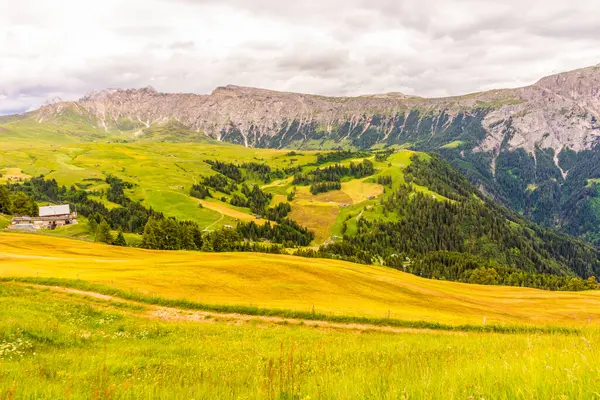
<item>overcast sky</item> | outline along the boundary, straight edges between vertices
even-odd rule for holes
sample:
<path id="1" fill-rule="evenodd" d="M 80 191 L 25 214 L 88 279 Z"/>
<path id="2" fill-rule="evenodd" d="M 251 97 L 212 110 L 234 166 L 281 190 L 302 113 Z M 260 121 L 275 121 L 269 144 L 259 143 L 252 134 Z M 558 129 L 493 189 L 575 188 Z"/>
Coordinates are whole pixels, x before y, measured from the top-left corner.
<path id="1" fill-rule="evenodd" d="M 217 86 L 232 84 L 328 95 L 354 95 L 370 93 L 397 92 L 425 96 L 446 96 L 494 88 L 523 86 L 545 75 L 600 63 L 600 1 L 593 0 L 339 0 L 175 0 L 0 0 L 0 115 L 34 109 L 52 98 L 76 99 L 94 89 L 154 86 L 158 91 L 209 93 Z"/>

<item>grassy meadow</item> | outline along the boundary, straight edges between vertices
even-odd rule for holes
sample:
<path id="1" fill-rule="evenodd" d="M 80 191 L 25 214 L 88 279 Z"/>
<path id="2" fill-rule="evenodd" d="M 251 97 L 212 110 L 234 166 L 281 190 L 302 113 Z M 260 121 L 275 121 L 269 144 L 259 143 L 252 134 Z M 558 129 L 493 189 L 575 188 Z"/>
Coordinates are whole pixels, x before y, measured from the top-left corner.
<path id="1" fill-rule="evenodd" d="M 484 320 L 488 324 L 513 325 L 600 326 L 600 292 L 551 292 L 525 288 L 475 285 L 426 279 L 384 267 L 362 265 L 332 260 L 299 258 L 294 256 L 242 253 L 165 252 L 116 247 L 32 234 L 0 233 L 0 277 L 28 277 L 70 279 L 105 285 L 122 290 L 169 299 L 184 299 L 192 302 L 308 312 L 312 310 L 329 315 L 388 318 L 410 321 L 423 321 L 457 325 L 465 324 L 482 325 Z"/>
<path id="2" fill-rule="evenodd" d="M 410 330 L 401 333 L 302 325 L 291 325 L 284 322 L 271 323 L 256 319 L 237 320 L 213 316 L 187 320 L 170 319 L 147 305 L 103 299 L 20 284 L 0 282 L 0 398 L 81 399 L 370 399 L 595 399 L 600 391 L 600 330 L 586 327 L 575 334 L 509 334 Z"/>
<path id="3" fill-rule="evenodd" d="M 116 247 L 35 234 L 0 233 L 0 399 L 172 399 L 600 399 L 600 295 L 596 292 L 551 292 L 522 288 L 472 285 L 424 279 L 387 268 L 336 261 L 265 254 L 166 252 Z M 317 315 L 310 317 L 313 304 Z"/>
<path id="4" fill-rule="evenodd" d="M 355 399 L 600 399 L 600 292 L 551 292 L 525 288 L 475 285 L 426 279 L 383 267 L 281 255 L 237 253 L 163 252 L 90 243 L 85 217 L 78 224 L 40 234 L 0 233 L 0 399 Z M 317 152 L 252 149 L 205 140 L 198 143 L 160 143 L 153 141 L 170 133 L 157 130 L 151 140 L 122 143 L 123 135 L 96 128 L 90 132 L 89 123 L 71 115 L 58 125 L 40 124 L 32 120 L 16 120 L 0 125 L 0 184 L 42 174 L 63 184 L 91 190 L 108 188 L 104 179 L 109 173 L 137 185 L 125 193 L 132 199 L 179 219 L 196 221 L 207 230 L 255 219 L 249 209 L 234 207 L 217 199 L 199 200 L 189 196 L 189 188 L 204 175 L 214 174 L 204 159 L 232 162 L 263 162 L 277 169 L 314 163 Z M 381 163 L 373 159 L 377 173 L 372 177 L 343 181 L 341 190 L 312 195 L 306 187 L 297 187 L 290 217 L 315 232 L 314 246 L 341 236 L 343 222 L 351 234 L 359 217 L 385 218 L 378 200 L 385 193 L 376 176 L 392 176 L 392 189 L 405 182 L 403 174 L 415 152 L 400 150 Z M 282 203 L 293 188 L 291 177 L 261 186 L 274 195 L 273 204 Z M 141 237 L 129 233 L 125 239 L 135 245 Z M 424 186 L 416 189 L 445 200 Z M 117 207 L 104 198 L 93 198 L 109 207 Z M 0 214 L 0 229 L 11 219 Z M 460 141 L 446 145 L 459 148 Z"/>

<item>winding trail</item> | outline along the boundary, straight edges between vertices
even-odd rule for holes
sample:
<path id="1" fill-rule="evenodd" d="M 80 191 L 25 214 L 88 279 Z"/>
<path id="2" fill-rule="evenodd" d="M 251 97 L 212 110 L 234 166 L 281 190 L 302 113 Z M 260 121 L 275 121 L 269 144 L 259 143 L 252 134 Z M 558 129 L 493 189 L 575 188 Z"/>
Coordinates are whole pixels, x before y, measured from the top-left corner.
<path id="1" fill-rule="evenodd" d="M 172 307 L 157 306 L 93 292 L 62 287 L 26 284 L 19 285 L 48 289 L 58 293 L 76 295 L 109 302 L 123 303 L 143 307 L 142 313 L 130 312 L 134 315 L 149 319 L 168 321 L 184 321 L 196 323 L 225 323 L 235 325 L 247 323 L 267 325 L 302 326 L 330 330 L 346 330 L 360 332 L 367 332 L 371 331 L 393 333 L 423 333 L 441 335 L 467 335 L 467 332 L 412 328 L 403 328 L 355 323 L 339 323 L 326 321 L 297 319 L 272 316 L 258 316 L 233 313 L 223 313 L 199 311 L 185 310 Z"/>
<path id="2" fill-rule="evenodd" d="M 213 209 L 211 210 L 216 211 L 220 213 L 221 214 L 221 218 L 211 224 L 203 229 L 203 232 L 209 232 L 211 227 L 223 220 L 225 216 L 223 212 L 221 210 L 217 209 Z M 204 207 L 204 204 L 203 205 Z"/>

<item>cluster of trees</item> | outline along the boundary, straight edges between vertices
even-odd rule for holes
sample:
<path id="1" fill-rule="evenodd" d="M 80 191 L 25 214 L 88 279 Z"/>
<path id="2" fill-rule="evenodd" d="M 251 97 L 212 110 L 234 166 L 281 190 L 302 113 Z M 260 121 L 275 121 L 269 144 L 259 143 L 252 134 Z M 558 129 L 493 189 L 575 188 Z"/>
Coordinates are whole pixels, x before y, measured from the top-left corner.
<path id="1" fill-rule="evenodd" d="M 188 221 L 179 221 L 174 218 L 168 218 L 158 219 L 150 218 L 144 228 L 141 246 L 145 248 L 163 250 L 202 250 L 203 242 L 202 232 L 196 223 Z"/>
<path id="2" fill-rule="evenodd" d="M 370 153 L 364 152 L 356 152 L 352 151 L 340 150 L 341 151 L 336 151 L 323 154 L 321 153 L 317 154 L 317 158 L 316 163 L 317 165 L 324 164 L 330 162 L 338 162 L 350 159 L 368 157 Z"/>
<path id="3" fill-rule="evenodd" d="M 215 171 L 220 173 L 238 183 L 240 183 L 245 180 L 258 180 L 268 184 L 275 179 L 282 179 L 289 175 L 294 173 L 302 169 L 299 167 L 291 167 L 284 170 L 273 168 L 264 163 L 248 162 L 239 165 L 232 163 L 226 163 L 215 160 L 205 160 L 211 167 Z"/>
<path id="4" fill-rule="evenodd" d="M 261 190 L 258 185 L 253 185 L 251 190 L 246 184 L 242 184 L 241 191 L 244 196 L 246 196 L 246 205 L 243 205 L 243 207 L 248 207 L 253 213 L 261 215 L 265 215 L 265 210 L 267 206 L 271 201 L 273 196 L 271 193 L 267 193 Z"/>
<path id="5" fill-rule="evenodd" d="M 435 279 L 450 280 L 478 284 L 530 287 L 549 290 L 562 290 L 573 291 L 598 289 L 598 284 L 594 276 L 585 279 L 575 276 L 559 276 L 527 272 L 516 268 L 503 266 L 475 255 L 453 252 L 439 251 L 425 254 L 412 263 L 408 263 L 399 268 L 421 276 Z"/>
<path id="6" fill-rule="evenodd" d="M 23 192 L 19 191 L 11 193 L 6 186 L 0 186 L 0 214 L 23 216 L 37 216 L 38 211 L 38 207 L 34 199 Z"/>
<path id="7" fill-rule="evenodd" d="M 209 164 L 213 170 L 233 180 L 234 181 L 239 183 L 243 181 L 242 173 L 238 166 L 234 164 L 221 162 L 217 160 L 205 160 L 205 162 Z"/>
<path id="8" fill-rule="evenodd" d="M 310 187 L 310 193 L 314 195 L 334 190 L 340 190 L 341 188 L 341 182 L 339 181 L 333 181 L 331 182 L 327 181 L 325 182 L 319 182 L 313 183 Z"/>
<path id="9" fill-rule="evenodd" d="M 363 162 L 356 164 L 352 162 L 347 166 L 337 164 L 324 168 L 317 168 L 309 173 L 305 174 L 299 173 L 294 176 L 293 184 L 304 185 L 308 185 L 321 182 L 339 182 L 342 178 L 347 177 L 360 178 L 373 175 L 375 171 L 372 161 L 364 160 Z"/>
<path id="10" fill-rule="evenodd" d="M 392 184 L 392 177 L 388 175 L 381 175 L 377 177 L 377 183 L 384 186 L 391 186 Z"/>
<path id="11" fill-rule="evenodd" d="M 378 162 L 382 162 L 386 161 L 389 157 L 390 155 L 394 153 L 394 150 L 389 149 L 387 150 L 383 150 L 375 153 L 375 160 Z"/>
<path id="12" fill-rule="evenodd" d="M 281 170 L 272 168 L 266 164 L 252 162 L 248 163 L 244 163 L 240 166 L 245 170 L 247 179 L 254 179 L 259 180 L 265 183 L 269 183 L 275 179 L 282 179 L 286 177 L 287 173 Z"/>
<path id="13" fill-rule="evenodd" d="M 190 195 L 193 197 L 200 199 L 204 199 L 208 197 L 212 197 L 212 196 L 208 187 L 207 187 L 203 184 L 193 184 L 190 190 Z"/>
<path id="14" fill-rule="evenodd" d="M 280 254 L 283 250 L 281 246 L 271 244 L 259 243 L 251 243 L 236 229 L 230 229 L 226 228 L 210 232 L 203 232 L 196 223 L 189 221 L 179 221 L 174 218 L 166 218 L 162 219 L 150 219 L 145 227 L 141 246 L 144 248 L 162 250 L 185 250 L 215 252 L 262 252 Z"/>
<path id="15" fill-rule="evenodd" d="M 84 216 L 88 217 L 94 213 L 102 216 L 112 229 L 116 230 L 120 229 L 126 232 L 141 233 L 150 217 L 157 219 L 163 218 L 163 214 L 155 211 L 151 208 L 147 209 L 139 202 L 134 202 L 128 199 L 122 201 L 122 206 L 111 209 L 110 210 L 101 203 L 89 198 L 86 191 L 76 189 L 73 185 L 69 188 L 63 186 L 59 186 L 55 179 L 47 180 L 42 176 L 30 179 L 26 182 L 8 185 L 8 190 L 14 193 L 22 192 L 34 200 L 41 202 L 64 203 L 70 204 L 72 209 Z"/>
<path id="16" fill-rule="evenodd" d="M 127 246 L 127 243 L 123 234 L 122 228 L 121 230 L 120 228 L 117 235 L 115 239 L 112 235 L 110 225 L 104 217 L 96 213 L 94 213 L 88 216 L 88 229 L 94 240 L 94 241 L 103 243 L 110 244 L 117 246 Z"/>
<path id="17" fill-rule="evenodd" d="M 111 186 L 107 189 L 106 194 L 107 200 L 112 202 L 123 206 L 127 206 L 131 201 L 124 193 L 124 189 L 132 189 L 135 185 L 129 182 L 124 181 L 119 178 L 109 174 L 106 178 L 106 182 Z"/>
<path id="18" fill-rule="evenodd" d="M 265 218 L 272 221 L 281 222 L 286 218 L 291 211 L 291 207 L 289 203 L 280 203 L 273 207 L 267 208 L 265 212 Z"/>
<path id="19" fill-rule="evenodd" d="M 243 238 L 253 241 L 266 240 L 276 243 L 282 244 L 287 247 L 304 246 L 308 246 L 314 238 L 314 234 L 294 221 L 286 218 L 277 224 L 273 225 L 269 221 L 263 225 L 259 225 L 252 221 L 247 223 L 239 223 L 236 230 Z"/>
<path id="20" fill-rule="evenodd" d="M 233 181 L 229 179 L 225 176 L 221 174 L 214 174 L 216 175 L 207 176 L 203 177 L 200 185 L 194 185 L 198 187 L 203 186 L 206 188 L 211 188 L 216 191 L 227 194 L 230 194 L 238 189 L 238 185 Z"/>

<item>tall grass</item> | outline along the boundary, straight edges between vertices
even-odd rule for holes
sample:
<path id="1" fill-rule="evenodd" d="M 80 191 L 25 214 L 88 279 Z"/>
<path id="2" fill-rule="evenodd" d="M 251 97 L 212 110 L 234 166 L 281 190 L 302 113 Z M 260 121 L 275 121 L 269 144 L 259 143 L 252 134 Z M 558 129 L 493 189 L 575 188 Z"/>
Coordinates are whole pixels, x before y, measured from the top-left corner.
<path id="1" fill-rule="evenodd" d="M 585 329 L 577 335 L 527 333 L 511 334 L 469 332 L 444 334 L 438 331 L 397 334 L 327 330 L 300 326 L 262 325 L 254 321 L 234 325 L 209 319 L 204 323 L 156 321 L 145 318 L 134 309 L 115 307 L 107 302 L 9 283 L 0 284 L 0 348 L 12 350 L 0 354 L 0 399 L 158 399 L 496 399 L 594 399 L 600 392 L 600 334 L 599 330 Z"/>

